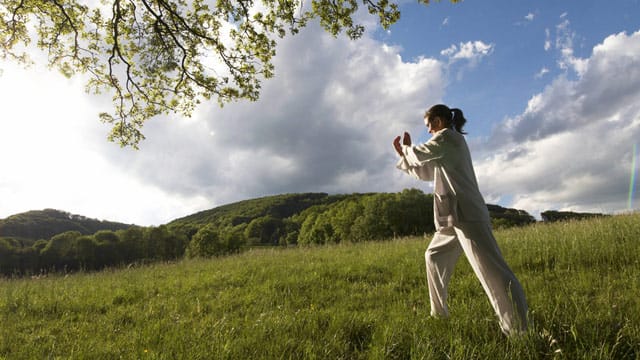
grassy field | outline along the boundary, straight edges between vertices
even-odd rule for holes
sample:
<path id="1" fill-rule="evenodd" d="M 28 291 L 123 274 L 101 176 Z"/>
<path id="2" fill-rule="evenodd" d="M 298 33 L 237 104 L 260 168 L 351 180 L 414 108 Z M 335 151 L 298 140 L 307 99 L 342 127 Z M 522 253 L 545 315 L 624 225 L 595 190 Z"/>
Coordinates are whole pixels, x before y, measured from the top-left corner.
<path id="1" fill-rule="evenodd" d="M 186 261 L 96 273 L 49 276 L 45 278 L 0 280 L 0 359 L 399 359 L 640 359 L 640 215 L 625 215 L 579 222 L 538 225 L 495 232 L 505 257 L 526 289 L 533 324 L 526 335 L 512 339 L 503 336 L 487 299 L 465 259 L 461 258 L 450 286 L 450 319 L 430 319 L 423 254 L 429 240 L 418 238 L 314 248 L 264 249 L 219 259 Z"/>

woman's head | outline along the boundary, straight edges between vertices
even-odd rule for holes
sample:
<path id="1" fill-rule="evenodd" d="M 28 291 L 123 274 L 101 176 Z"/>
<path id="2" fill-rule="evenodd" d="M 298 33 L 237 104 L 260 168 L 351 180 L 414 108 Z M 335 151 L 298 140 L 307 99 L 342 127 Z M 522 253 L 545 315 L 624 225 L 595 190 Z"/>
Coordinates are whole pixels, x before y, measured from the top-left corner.
<path id="1" fill-rule="evenodd" d="M 466 120 L 461 110 L 457 108 L 450 109 L 448 106 L 441 104 L 432 106 L 429 110 L 426 111 L 424 118 L 426 123 L 430 130 L 437 131 L 444 128 L 453 128 L 462 134 L 466 134 L 463 130 Z"/>

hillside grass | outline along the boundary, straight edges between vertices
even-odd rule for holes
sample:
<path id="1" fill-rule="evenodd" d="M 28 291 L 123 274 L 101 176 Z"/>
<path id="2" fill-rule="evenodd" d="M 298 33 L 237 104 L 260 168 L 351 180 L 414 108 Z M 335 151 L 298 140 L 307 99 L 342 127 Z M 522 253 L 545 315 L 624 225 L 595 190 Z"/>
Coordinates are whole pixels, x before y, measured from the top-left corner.
<path id="1" fill-rule="evenodd" d="M 229 257 L 206 260 L 190 260 L 135 268 L 28 279 L 0 279 L 0 359 L 498 359 L 636 359 L 640 358 L 640 215 L 635 214 L 495 231 L 504 255 L 522 283 L 529 302 L 532 325 L 527 335 L 508 339 L 501 333 L 488 301 L 464 257 L 460 260 L 450 286 L 450 319 L 430 319 L 423 255 L 429 239 L 417 238 L 310 248 L 260 249 Z"/>

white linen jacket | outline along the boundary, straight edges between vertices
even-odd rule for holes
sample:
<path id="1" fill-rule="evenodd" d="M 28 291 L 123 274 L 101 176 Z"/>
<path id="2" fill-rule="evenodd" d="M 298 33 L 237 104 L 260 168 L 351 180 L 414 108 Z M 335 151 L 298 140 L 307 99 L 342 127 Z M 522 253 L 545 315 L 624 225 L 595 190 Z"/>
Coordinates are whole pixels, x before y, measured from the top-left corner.
<path id="1" fill-rule="evenodd" d="M 468 147 L 463 135 L 454 129 L 446 128 L 435 133 L 431 139 L 425 143 L 413 146 L 402 145 L 403 155 L 397 164 L 397 168 L 419 179 L 434 182 L 434 222 L 437 229 L 454 226 L 460 222 L 490 222 L 488 209 L 479 190 Z"/>

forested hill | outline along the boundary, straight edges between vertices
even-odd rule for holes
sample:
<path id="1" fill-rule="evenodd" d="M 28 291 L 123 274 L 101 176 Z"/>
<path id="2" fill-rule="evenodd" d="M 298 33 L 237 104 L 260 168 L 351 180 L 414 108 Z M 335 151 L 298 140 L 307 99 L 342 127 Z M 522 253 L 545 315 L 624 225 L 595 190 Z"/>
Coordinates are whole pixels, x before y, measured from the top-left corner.
<path id="1" fill-rule="evenodd" d="M 408 236 L 423 236 L 434 231 L 433 216 L 433 196 L 416 189 L 406 189 L 398 193 L 378 193 L 331 195 L 323 193 L 285 194 L 247 200 L 221 206 L 187 216 L 157 227 L 143 227 L 93 219 L 57 210 L 32 211 L 11 216 L 0 221 L 0 274 L 11 275 L 35 274 L 52 270 L 101 269 L 105 267 L 140 262 L 172 260 L 184 257 L 208 257 L 234 253 L 258 246 L 298 246 L 385 240 Z M 534 217 L 522 210 L 510 209 L 495 205 L 487 205 L 494 228 L 525 225 L 535 222 Z M 543 219 L 551 221 L 571 219 L 577 214 L 551 211 L 542 214 Z"/>
<path id="2" fill-rule="evenodd" d="M 270 217 L 282 219 L 291 217 L 300 213 L 311 206 L 324 205 L 328 206 L 335 203 L 345 201 L 361 201 L 366 197 L 390 195 L 381 193 L 361 193 L 330 195 L 323 193 L 303 193 L 301 194 L 285 194 L 245 200 L 213 208 L 171 221 L 167 225 L 173 227 L 193 226 L 200 227 L 205 225 L 226 226 L 235 226 L 245 223 L 249 223 L 256 218 L 265 217 Z M 505 225 L 519 225 L 536 221 L 527 211 L 488 204 L 488 209 L 493 220 L 502 219 Z M 418 192 L 423 195 L 419 190 L 411 189 L 404 192 Z"/>
<path id="3" fill-rule="evenodd" d="M 310 207 L 319 206 L 315 209 L 327 210 L 331 204 L 342 202 L 362 202 L 363 198 L 388 195 L 390 194 L 359 193 L 331 195 L 324 193 L 304 193 L 300 194 L 285 194 L 245 200 L 217 207 L 174 220 L 166 224 L 171 228 L 184 230 L 190 235 L 207 224 L 218 228 L 231 226 L 246 225 L 259 218 L 282 219 L 290 218 L 301 213 Z M 34 210 L 10 216 L 5 219 L 0 219 L 0 237 L 10 237 L 33 241 L 41 239 L 47 240 L 56 235 L 68 231 L 77 231 L 83 235 L 89 235 L 101 230 L 109 230 L 114 231 L 126 229 L 133 225 L 116 222 L 94 219 L 55 209 Z M 509 209 L 494 205 L 488 205 L 492 217 L 498 226 L 502 221 L 506 225 L 514 225 L 533 221 L 532 217 L 523 210 Z"/>
<path id="4" fill-rule="evenodd" d="M 245 200 L 217 207 L 174 220 L 166 225 L 173 227 L 193 226 L 200 227 L 205 225 L 224 226 L 236 226 L 244 223 L 248 223 L 257 218 L 266 216 L 281 219 L 288 218 L 301 212 L 310 207 L 318 205 L 327 205 L 347 199 L 357 199 L 370 194 L 329 195 L 326 193 L 304 193 L 300 194 L 287 194 L 277 195 Z"/>
<path id="5" fill-rule="evenodd" d="M 171 229 L 187 235 L 190 239 L 204 228 L 208 228 L 206 236 L 217 238 L 226 244 L 231 242 L 249 245 L 276 245 L 313 243 L 317 244 L 347 241 L 363 241 L 389 238 L 399 236 L 421 235 L 434 230 L 433 219 L 432 196 L 416 189 L 406 189 L 399 193 L 375 193 L 339 195 L 330 195 L 323 193 L 286 194 L 247 200 L 214 208 L 172 221 L 167 226 Z M 494 226 L 499 227 L 522 225 L 535 222 L 534 218 L 525 211 L 505 208 L 495 205 L 488 205 Z"/>
<path id="6" fill-rule="evenodd" d="M 11 237 L 34 241 L 41 239 L 49 239 L 55 235 L 68 231 L 77 231 L 84 235 L 89 235 L 101 230 L 109 230 L 113 231 L 125 229 L 133 225 L 131 225 L 115 222 L 98 220 L 53 209 L 47 209 L 43 210 L 35 210 L 10 216 L 5 219 L 0 219 L 0 237 Z"/>
<path id="7" fill-rule="evenodd" d="M 245 200 L 213 208 L 171 221 L 166 225 L 173 229 L 178 229 L 190 237 L 201 228 L 205 226 L 220 228 L 246 227 L 254 221 L 263 223 L 268 222 L 275 223 L 287 219 L 296 219 L 301 226 L 307 215 L 325 212 L 334 209 L 332 213 L 336 216 L 336 208 L 345 207 L 340 204 L 365 204 L 377 198 L 378 206 L 389 207 L 389 201 L 395 197 L 412 199 L 411 204 L 406 201 L 396 202 L 396 206 L 415 206 L 415 201 L 426 201 L 426 206 L 431 206 L 431 197 L 418 190 L 412 189 L 399 194 L 371 193 L 362 193 L 330 195 L 325 193 L 284 194 Z M 116 222 L 94 219 L 54 209 L 30 211 L 10 216 L 5 219 L 0 219 L 0 237 L 11 237 L 31 242 L 41 239 L 47 240 L 58 234 L 69 231 L 77 231 L 83 235 L 90 235 L 102 230 L 114 231 L 127 229 L 133 225 Z M 494 227 L 505 227 L 530 223 L 536 220 L 524 210 L 513 209 L 488 204 Z M 583 214 L 552 211 L 542 213 L 544 221 L 551 221 L 588 215 L 601 215 L 599 214 Z M 350 214 L 355 218 L 364 214 L 357 212 Z M 431 213 L 426 213 L 426 220 L 430 221 Z M 358 209 L 365 211 L 366 206 Z M 411 213 L 412 209 L 404 209 Z M 423 231 L 429 231 L 429 226 Z"/>

